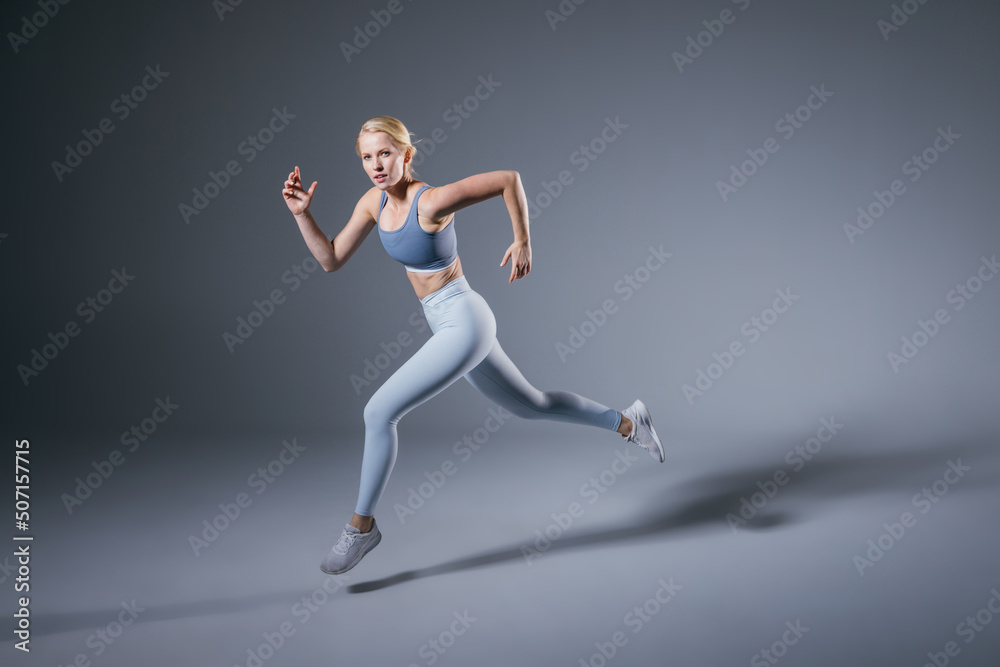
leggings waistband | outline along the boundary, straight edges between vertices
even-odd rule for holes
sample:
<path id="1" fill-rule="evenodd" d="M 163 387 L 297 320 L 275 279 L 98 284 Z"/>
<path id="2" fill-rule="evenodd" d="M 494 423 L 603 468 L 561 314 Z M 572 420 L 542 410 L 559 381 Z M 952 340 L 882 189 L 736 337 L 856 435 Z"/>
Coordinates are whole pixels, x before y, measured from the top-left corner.
<path id="1" fill-rule="evenodd" d="M 448 298 L 472 290 L 464 275 L 454 279 L 441 288 L 419 300 L 424 308 L 433 308 Z"/>

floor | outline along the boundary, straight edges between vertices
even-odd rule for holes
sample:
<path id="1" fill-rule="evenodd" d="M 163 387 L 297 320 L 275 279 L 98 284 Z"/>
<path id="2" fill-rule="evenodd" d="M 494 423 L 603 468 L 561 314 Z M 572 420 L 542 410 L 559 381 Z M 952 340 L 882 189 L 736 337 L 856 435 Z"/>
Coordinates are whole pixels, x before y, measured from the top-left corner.
<path id="1" fill-rule="evenodd" d="M 668 458 L 662 465 L 616 435 L 573 425 L 510 420 L 492 432 L 472 430 L 467 441 L 439 442 L 400 432 L 403 447 L 376 515 L 384 539 L 353 571 L 331 578 L 317 567 L 352 512 L 360 455 L 359 442 L 331 442 L 327 434 L 188 441 L 159 437 L 154 453 L 127 461 L 70 511 L 65 500 L 81 470 L 38 475 L 51 483 L 35 490 L 30 663 L 56 665 L 592 665 L 854 665 L 997 665 L 1000 644 L 1000 583 L 997 485 L 1000 475 L 995 432 L 952 437 L 898 433 L 858 416 L 828 415 L 800 435 L 697 437 L 663 431 Z M 23 662 L 8 638 L 2 652 Z M 170 448 L 194 454 L 169 457 Z"/>

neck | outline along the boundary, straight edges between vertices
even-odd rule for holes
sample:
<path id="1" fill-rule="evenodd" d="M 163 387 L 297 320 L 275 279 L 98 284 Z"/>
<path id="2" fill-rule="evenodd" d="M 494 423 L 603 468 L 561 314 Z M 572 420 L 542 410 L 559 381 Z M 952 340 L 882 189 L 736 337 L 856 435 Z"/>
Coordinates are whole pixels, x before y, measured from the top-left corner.
<path id="1" fill-rule="evenodd" d="M 409 175 L 405 175 L 400 181 L 386 189 L 387 196 L 391 199 L 401 202 L 405 202 L 410 185 L 415 182 Z"/>

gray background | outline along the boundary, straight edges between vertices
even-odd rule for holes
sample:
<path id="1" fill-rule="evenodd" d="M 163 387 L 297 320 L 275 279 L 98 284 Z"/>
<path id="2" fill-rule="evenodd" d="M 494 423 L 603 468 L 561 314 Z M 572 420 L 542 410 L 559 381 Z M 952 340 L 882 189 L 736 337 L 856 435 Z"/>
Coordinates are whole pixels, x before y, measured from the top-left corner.
<path id="1" fill-rule="evenodd" d="M 271 664 L 426 664 L 416 650 L 466 606 L 483 618 L 438 664 L 579 664 L 669 575 L 687 588 L 610 662 L 614 664 L 744 665 L 797 617 L 813 630 L 781 660 L 789 664 L 922 664 L 1000 584 L 996 555 L 998 281 L 990 281 L 959 311 L 946 295 L 997 253 L 998 6 L 988 2 L 927 2 L 886 40 L 877 25 L 894 11 L 890 2 L 585 2 L 553 29 L 545 15 L 558 3 L 401 2 L 402 10 L 348 63 L 341 49 L 386 3 L 243 3 L 220 19 L 211 3 L 69 3 L 5 60 L 8 212 L 0 229 L 5 302 L 3 403 L 5 440 L 31 439 L 35 642 L 31 657 L 1 645 L 14 660 L 63 665 L 132 597 L 151 610 L 95 663 L 232 664 L 324 578 L 315 567 L 354 507 L 365 401 L 429 335 L 404 271 L 371 236 L 341 272 L 316 272 L 294 292 L 281 276 L 310 255 L 279 192 L 286 174 L 298 164 L 305 184 L 320 181 L 311 211 L 328 237 L 338 233 L 368 185 L 353 148 L 357 128 L 371 115 L 396 115 L 426 147 L 436 127 L 448 137 L 418 165 L 419 177 L 437 186 L 486 170 L 516 169 L 534 202 L 565 169 L 574 179 L 531 223 L 533 270 L 510 286 L 500 261 L 513 235 L 500 199 L 458 212 L 456 226 L 465 275 L 495 311 L 501 344 L 536 387 L 572 390 L 619 409 L 642 397 L 669 451 L 663 467 L 642 459 L 536 565 L 526 566 L 519 550 L 578 496 L 577 487 L 611 465 L 614 439 L 582 426 L 511 420 L 408 522 L 397 521 L 391 509 L 453 454 L 451 445 L 482 427 L 492 404 L 460 381 L 400 423 L 400 457 L 378 514 L 386 538 L 349 579 L 394 584 L 338 592 L 319 623 L 308 623 Z M 195 557 L 186 539 L 292 438 L 308 447 L 208 552 Z M 860 577 L 852 560 L 957 458 L 972 468 L 881 563 Z M 724 519 L 816 431 L 823 417 L 845 426 L 744 531 L 732 531 Z M 180 407 L 72 514 L 62 498 L 167 397 Z M 222 337 L 277 287 L 288 299 L 232 354 Z M 234 158 L 243 170 L 187 225 L 177 208 Z M 781 148 L 724 202 L 715 185 L 771 136 Z M 843 228 L 897 178 L 907 189 L 878 221 L 851 243 Z M 941 307 L 951 318 L 910 362 L 894 370 L 886 358 Z M 71 320 L 82 329 L 26 386 L 16 370 Z M 60 182 L 51 166 L 107 116 L 116 128 Z M 691 402 L 681 389 L 737 339 L 747 352 Z M 76 309 L 124 266 L 136 279 L 88 324 Z M 740 328 L 786 288 L 800 299 L 752 344 Z M 1000 638 L 996 622 L 963 647 L 954 665 L 996 665 Z M 557 348 L 607 298 L 619 307 L 584 345 L 563 361 Z M 267 125 L 275 107 L 296 116 L 251 163 L 237 151 L 241 142 Z M 661 244 L 671 257 L 628 301 L 614 286 Z M 961 137 L 914 183 L 902 167 L 948 127 Z M 673 57 L 726 8 L 736 17 L 682 72 Z M 109 107 L 157 65 L 169 75 L 122 121 Z M 403 331 L 415 341 L 360 391 L 350 381 Z M 814 85 L 834 94 L 788 139 L 774 123 L 806 102 Z M 599 136 L 608 117 L 628 126 L 581 172 L 573 153 Z M 474 94 L 481 76 L 501 84 L 456 128 L 447 110 Z M 4 33 L 18 30 L 39 5 L 14 1 L 2 9 Z"/>

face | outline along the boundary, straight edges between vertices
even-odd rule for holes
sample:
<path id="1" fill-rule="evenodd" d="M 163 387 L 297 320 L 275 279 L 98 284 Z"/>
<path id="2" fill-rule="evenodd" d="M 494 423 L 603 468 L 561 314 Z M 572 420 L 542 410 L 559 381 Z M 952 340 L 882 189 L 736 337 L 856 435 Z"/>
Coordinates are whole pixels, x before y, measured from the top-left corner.
<path id="1" fill-rule="evenodd" d="M 389 135 L 383 132 L 364 132 L 359 139 L 362 163 L 367 175 L 381 189 L 385 189 L 397 183 L 404 177 L 406 156 L 392 141 Z"/>

